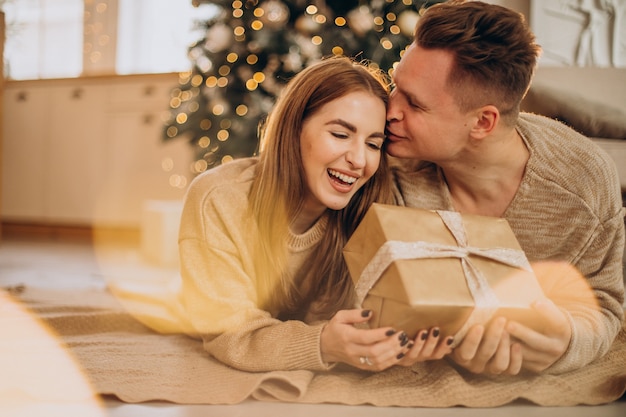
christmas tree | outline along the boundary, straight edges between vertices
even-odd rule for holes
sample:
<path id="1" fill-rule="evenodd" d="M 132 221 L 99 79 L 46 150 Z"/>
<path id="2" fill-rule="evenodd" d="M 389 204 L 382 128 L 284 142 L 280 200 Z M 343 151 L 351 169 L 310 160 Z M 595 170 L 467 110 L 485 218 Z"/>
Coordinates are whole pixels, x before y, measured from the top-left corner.
<path id="1" fill-rule="evenodd" d="M 257 151 L 259 123 L 271 109 L 277 95 L 285 83 L 299 71 L 311 63 L 331 55 L 344 55 L 370 61 L 388 73 L 399 59 L 401 52 L 410 42 L 420 11 L 438 1 L 400 0 L 376 0 L 367 2 L 355 0 L 215 0 L 211 1 L 193 0 L 196 7 L 209 2 L 218 10 L 209 21 L 199 22 L 205 30 L 205 36 L 189 47 L 189 56 L 193 64 L 191 72 L 181 73 L 179 84 L 172 92 L 170 116 L 164 130 L 165 141 L 180 137 L 186 137 L 198 152 L 192 171 L 198 173 L 232 159 L 252 155 Z"/>

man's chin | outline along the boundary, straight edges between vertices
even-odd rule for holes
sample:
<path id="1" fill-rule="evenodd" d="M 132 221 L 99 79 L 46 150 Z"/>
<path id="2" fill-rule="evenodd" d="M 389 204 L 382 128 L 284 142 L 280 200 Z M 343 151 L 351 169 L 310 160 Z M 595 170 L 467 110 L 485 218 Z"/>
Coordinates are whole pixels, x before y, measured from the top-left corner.
<path id="1" fill-rule="evenodd" d="M 400 144 L 396 142 L 392 142 L 386 145 L 386 152 L 388 155 L 398 159 L 413 158 L 411 154 L 410 149 L 407 149 Z"/>

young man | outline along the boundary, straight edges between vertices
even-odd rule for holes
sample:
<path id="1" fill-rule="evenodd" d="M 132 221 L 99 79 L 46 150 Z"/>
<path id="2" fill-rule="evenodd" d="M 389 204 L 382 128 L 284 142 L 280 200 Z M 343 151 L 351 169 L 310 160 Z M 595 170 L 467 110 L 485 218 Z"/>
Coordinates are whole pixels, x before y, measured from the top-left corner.
<path id="1" fill-rule="evenodd" d="M 624 314 L 624 291 L 622 265 L 624 242 L 624 215 L 618 176 L 613 162 L 590 140 L 558 122 L 536 115 L 520 113 L 520 103 L 530 84 L 540 49 L 521 15 L 509 9 L 476 1 L 451 1 L 430 7 L 418 23 L 414 41 L 405 52 L 393 75 L 395 85 L 388 110 L 388 151 L 392 156 L 420 161 L 412 167 L 398 171 L 396 178 L 402 203 L 409 206 L 507 218 L 530 261 L 557 260 L 571 262 L 584 276 L 598 306 L 576 301 L 561 294 L 546 291 L 551 301 L 538 302 L 534 307 L 545 320 L 547 331 L 539 333 L 518 323 L 498 318 L 485 327 L 475 325 L 450 357 L 471 372 L 516 374 L 522 371 L 560 373 L 583 366 L 606 353 L 620 329 Z"/>

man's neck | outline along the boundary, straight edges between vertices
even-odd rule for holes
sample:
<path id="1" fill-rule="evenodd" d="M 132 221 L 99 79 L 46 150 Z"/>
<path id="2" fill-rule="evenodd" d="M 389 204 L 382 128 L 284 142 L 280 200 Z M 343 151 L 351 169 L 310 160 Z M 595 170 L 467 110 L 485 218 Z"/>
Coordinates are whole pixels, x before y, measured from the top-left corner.
<path id="1" fill-rule="evenodd" d="M 478 149 L 474 156 L 442 167 L 450 193 L 451 202 L 455 210 L 465 214 L 474 214 L 498 217 L 502 217 L 514 198 L 522 180 L 529 154 L 524 142 L 516 131 L 512 131 L 509 136 L 500 141 L 488 144 L 489 149 Z"/>

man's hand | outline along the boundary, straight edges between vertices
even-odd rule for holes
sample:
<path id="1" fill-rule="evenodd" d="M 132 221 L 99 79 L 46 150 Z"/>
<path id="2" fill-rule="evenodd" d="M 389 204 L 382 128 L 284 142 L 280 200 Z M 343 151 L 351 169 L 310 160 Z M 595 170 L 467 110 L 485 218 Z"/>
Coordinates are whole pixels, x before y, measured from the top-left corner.
<path id="1" fill-rule="evenodd" d="M 571 329 L 567 316 L 551 301 L 546 298 L 536 302 L 532 306 L 537 312 L 545 324 L 545 330 L 541 333 L 514 321 L 507 322 L 505 318 L 501 317 L 495 319 L 486 327 L 479 325 L 473 326 L 460 344 L 455 348 L 450 356 L 456 363 L 474 373 L 504 374 L 517 375 L 522 369 L 537 373 L 543 371 L 559 360 L 568 348 L 571 337 Z"/>
<path id="2" fill-rule="evenodd" d="M 458 364 L 474 373 L 508 374 L 515 375 L 523 369 L 533 372 L 542 372 L 559 360 L 568 349 L 572 335 L 571 325 L 565 311 L 573 312 L 578 310 L 589 311 L 597 310 L 597 300 L 586 279 L 575 267 L 566 262 L 550 261 L 540 261 L 532 264 L 534 272 L 546 298 L 536 301 L 532 306 L 544 326 L 544 330 L 540 332 L 514 321 L 507 322 L 504 318 L 497 318 L 491 321 L 486 328 L 482 326 L 473 326 L 463 340 L 450 356 Z"/>
<path id="3" fill-rule="evenodd" d="M 512 321 L 506 324 L 506 330 L 511 336 L 520 341 L 522 346 L 523 368 L 533 372 L 541 372 L 548 368 L 558 360 L 559 360 L 566 351 L 570 343 L 572 332 L 567 316 L 550 300 L 544 299 L 534 303 L 533 307 L 539 314 L 546 324 L 546 330 L 543 334 L 533 330 L 519 323 Z"/>
<path id="4" fill-rule="evenodd" d="M 515 375 L 520 372 L 522 365 L 522 350 L 519 343 L 511 343 L 511 337 L 505 329 L 506 319 L 501 317 L 493 320 L 486 328 L 481 325 L 474 325 L 468 332 L 460 344 L 455 348 L 450 356 L 456 363 L 470 371 L 478 374 L 482 373 Z"/>

